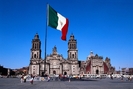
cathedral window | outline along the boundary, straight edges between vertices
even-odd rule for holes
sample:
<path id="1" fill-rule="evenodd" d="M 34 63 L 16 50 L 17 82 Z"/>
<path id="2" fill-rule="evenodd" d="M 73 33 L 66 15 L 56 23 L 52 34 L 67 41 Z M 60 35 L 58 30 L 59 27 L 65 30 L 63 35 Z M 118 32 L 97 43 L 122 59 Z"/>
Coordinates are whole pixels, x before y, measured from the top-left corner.
<path id="1" fill-rule="evenodd" d="M 34 47 L 34 42 L 32 47 L 33 49 Z"/>
<path id="2" fill-rule="evenodd" d="M 76 57 L 76 51 L 75 53 L 75 59 Z"/>
<path id="3" fill-rule="evenodd" d="M 39 49 L 39 44 L 37 44 L 37 49 Z"/>
<path id="4" fill-rule="evenodd" d="M 37 42 L 36 47 L 38 50 L 38 44 Z"/>
<path id="5" fill-rule="evenodd" d="M 72 58 L 74 58 L 74 54 L 72 54 Z"/>
<path id="6" fill-rule="evenodd" d="M 38 51 L 37 53 L 37 59 L 38 57 Z"/>
<path id="7" fill-rule="evenodd" d="M 76 49 L 76 44 L 74 44 L 74 49 Z"/>
<path id="8" fill-rule="evenodd" d="M 36 54 L 34 54 L 34 58 L 36 58 Z"/>
<path id="9" fill-rule="evenodd" d="M 71 51 L 70 53 L 70 59 L 71 57 Z"/>
<path id="10" fill-rule="evenodd" d="M 36 43 L 35 45 L 35 50 L 36 48 Z"/>
<path id="11" fill-rule="evenodd" d="M 33 51 L 31 56 L 32 56 L 33 59 Z"/>
<path id="12" fill-rule="evenodd" d="M 72 45 L 72 50 L 73 48 L 73 43 Z"/>
<path id="13" fill-rule="evenodd" d="M 71 46 L 72 46 L 70 43 L 70 48 L 71 50 Z"/>
<path id="14" fill-rule="evenodd" d="M 73 46 L 74 50 L 75 48 L 75 43 Z"/>

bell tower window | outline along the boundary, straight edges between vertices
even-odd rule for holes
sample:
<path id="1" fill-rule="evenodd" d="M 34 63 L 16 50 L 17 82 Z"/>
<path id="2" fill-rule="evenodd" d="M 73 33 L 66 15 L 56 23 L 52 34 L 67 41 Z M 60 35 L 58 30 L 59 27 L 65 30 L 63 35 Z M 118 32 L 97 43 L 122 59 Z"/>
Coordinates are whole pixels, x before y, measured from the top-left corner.
<path id="1" fill-rule="evenodd" d="M 34 58 L 36 58 L 36 54 L 34 54 Z"/>
<path id="2" fill-rule="evenodd" d="M 37 53 L 37 59 L 38 57 L 38 51 Z"/>
<path id="3" fill-rule="evenodd" d="M 72 54 L 72 58 L 74 58 L 74 54 Z"/>
<path id="4" fill-rule="evenodd" d="M 34 47 L 34 42 L 32 47 L 33 49 Z"/>
<path id="5" fill-rule="evenodd" d="M 76 49 L 76 44 L 74 44 L 74 49 Z"/>
<path id="6" fill-rule="evenodd" d="M 73 48 L 73 43 L 72 45 L 72 50 Z"/>
<path id="7" fill-rule="evenodd" d="M 76 51 L 75 53 L 75 59 L 76 57 Z"/>
<path id="8" fill-rule="evenodd" d="M 35 50 L 36 48 L 36 43 L 35 45 Z"/>
<path id="9" fill-rule="evenodd" d="M 32 53 L 32 59 L 33 57 L 33 51 Z"/>
<path id="10" fill-rule="evenodd" d="M 37 45 L 37 49 L 39 49 L 38 43 Z"/>
<path id="11" fill-rule="evenodd" d="M 70 53 L 70 59 L 71 57 L 71 51 Z"/>

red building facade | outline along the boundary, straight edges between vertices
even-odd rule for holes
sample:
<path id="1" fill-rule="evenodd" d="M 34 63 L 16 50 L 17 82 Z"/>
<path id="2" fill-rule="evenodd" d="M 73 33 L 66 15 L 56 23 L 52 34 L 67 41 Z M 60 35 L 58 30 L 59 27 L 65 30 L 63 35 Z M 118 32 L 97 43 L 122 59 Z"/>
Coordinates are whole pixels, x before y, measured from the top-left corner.
<path id="1" fill-rule="evenodd" d="M 81 63 L 82 66 L 81 67 L 82 71 L 81 69 L 82 73 L 87 74 L 110 74 L 114 72 L 115 70 L 114 71 L 114 67 L 111 66 L 110 60 L 107 56 L 104 61 L 103 58 L 103 57 L 96 55 L 98 54 L 94 55 L 93 53 L 92 51 L 88 57 L 87 57 L 86 61 Z M 112 69 L 113 67 L 113 71 Z"/>

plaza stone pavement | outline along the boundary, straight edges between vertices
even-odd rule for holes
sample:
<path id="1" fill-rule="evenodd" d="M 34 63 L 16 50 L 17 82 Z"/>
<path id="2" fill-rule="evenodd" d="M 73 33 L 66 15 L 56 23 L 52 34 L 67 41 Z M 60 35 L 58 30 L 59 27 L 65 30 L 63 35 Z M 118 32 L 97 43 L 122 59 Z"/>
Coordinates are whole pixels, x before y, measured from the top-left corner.
<path id="1" fill-rule="evenodd" d="M 34 81 L 34 83 L 32 86 L 28 80 L 26 83 L 21 83 L 19 78 L 0 78 L 0 89 L 133 89 L 133 81 L 122 81 L 119 79 L 113 79 L 115 80 L 107 79 L 91 79 L 82 81 L 76 80 L 70 81 L 72 82 L 66 81 L 52 81 L 48 82 L 44 81 Z"/>

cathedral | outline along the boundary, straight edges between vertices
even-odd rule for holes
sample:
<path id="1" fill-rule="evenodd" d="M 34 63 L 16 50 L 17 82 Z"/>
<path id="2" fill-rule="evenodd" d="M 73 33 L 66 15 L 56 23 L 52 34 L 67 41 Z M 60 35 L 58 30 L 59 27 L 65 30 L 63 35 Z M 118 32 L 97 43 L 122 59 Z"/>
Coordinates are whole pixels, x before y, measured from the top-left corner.
<path id="1" fill-rule="evenodd" d="M 37 33 L 32 41 L 31 56 L 29 68 L 29 74 L 39 75 L 43 74 L 45 68 L 45 74 L 61 74 L 68 75 L 72 74 L 70 75 L 75 75 L 79 74 L 79 70 L 80 70 L 78 61 L 78 57 L 77 42 L 74 37 L 74 35 L 71 35 L 68 43 L 68 49 L 67 54 L 68 52 L 68 57 L 67 59 L 63 58 L 63 55 L 58 54 L 57 51 L 57 47 L 55 46 L 52 51 L 52 54 L 46 56 L 46 60 L 44 61 L 41 57 L 41 42 L 39 38 L 39 36 Z"/>
<path id="2" fill-rule="evenodd" d="M 109 58 L 106 58 L 105 62 L 102 57 L 98 56 L 96 53 L 95 57 L 92 51 L 88 57 L 87 57 L 86 61 L 80 61 L 79 62 L 78 57 L 77 40 L 75 39 L 73 34 L 72 33 L 68 42 L 67 58 L 65 59 L 62 54 L 58 54 L 56 45 L 53 47 L 52 52 L 51 54 L 46 56 L 46 59 L 43 60 L 41 57 L 41 42 L 37 33 L 32 40 L 31 55 L 29 67 L 29 74 L 39 75 L 43 75 L 44 73 L 49 75 L 53 74 L 57 74 L 57 75 L 61 74 L 68 75 L 88 74 L 108 74 L 113 72 L 113 67 L 111 67 L 110 60 Z"/>

